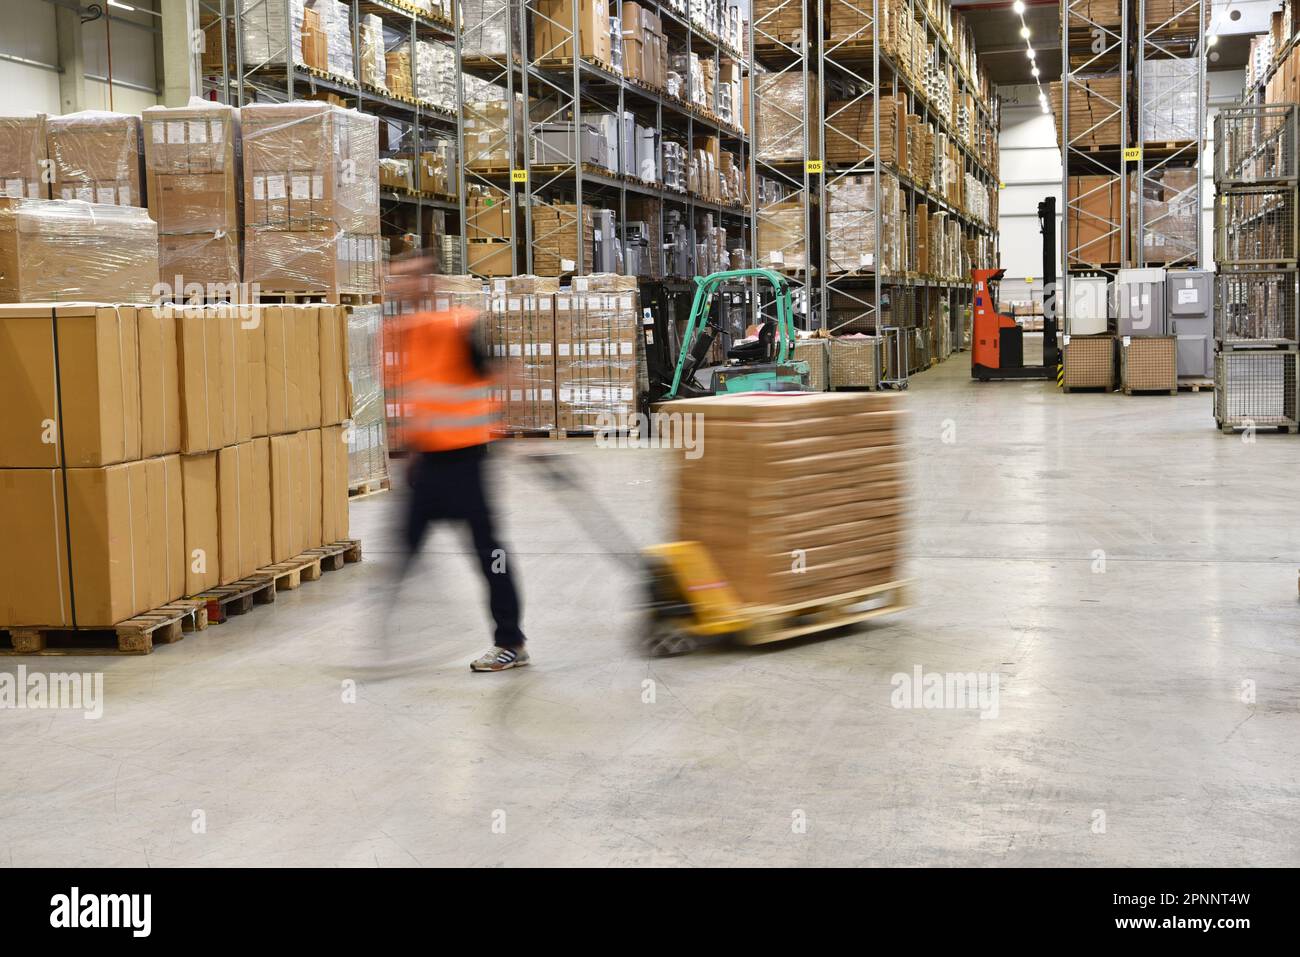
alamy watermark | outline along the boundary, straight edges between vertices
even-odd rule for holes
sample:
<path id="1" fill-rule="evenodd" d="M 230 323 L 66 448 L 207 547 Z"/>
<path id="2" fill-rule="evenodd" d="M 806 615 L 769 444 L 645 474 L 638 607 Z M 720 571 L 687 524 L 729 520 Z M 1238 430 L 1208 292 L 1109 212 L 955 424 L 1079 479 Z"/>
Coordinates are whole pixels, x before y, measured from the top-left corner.
<path id="1" fill-rule="evenodd" d="M 997 718 L 999 714 L 999 674 L 995 672 L 946 672 L 926 672 L 918 663 L 911 673 L 895 673 L 891 679 L 891 706 L 897 709 L 954 710 L 977 710 L 981 719 Z"/>
<path id="2" fill-rule="evenodd" d="M 697 413 L 653 412 L 622 415 L 602 413 L 597 417 L 595 436 L 597 447 L 606 448 L 670 449 L 685 451 L 685 459 L 697 460 L 704 454 L 704 415 Z"/>
<path id="3" fill-rule="evenodd" d="M 0 672 L 0 710 L 81 710 L 86 720 L 97 720 L 103 716 L 104 707 L 103 686 L 103 673 L 28 672 L 26 665 L 19 665 L 15 673 Z"/>
<path id="4" fill-rule="evenodd" d="M 237 282 L 188 282 L 178 273 L 171 282 L 161 281 L 153 285 L 151 294 L 155 307 L 163 318 L 191 315 L 212 318 L 233 317 L 239 319 L 244 329 L 255 329 L 261 321 L 257 306 L 260 300 L 260 284 Z"/>

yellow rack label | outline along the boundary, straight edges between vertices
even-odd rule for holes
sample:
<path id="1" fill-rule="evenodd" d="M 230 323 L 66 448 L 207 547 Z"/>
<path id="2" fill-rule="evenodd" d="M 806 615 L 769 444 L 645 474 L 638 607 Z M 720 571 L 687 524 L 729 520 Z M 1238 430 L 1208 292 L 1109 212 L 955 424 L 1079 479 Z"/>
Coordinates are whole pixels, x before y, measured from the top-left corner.
<path id="1" fill-rule="evenodd" d="M 805 171 L 809 174 L 822 174 L 824 167 L 822 160 L 807 160 L 805 163 Z"/>
<path id="2" fill-rule="evenodd" d="M 528 175 L 527 170 L 515 169 L 511 169 L 511 183 L 526 183 L 528 179 Z"/>
<path id="3" fill-rule="evenodd" d="M 1123 158 L 1125 162 L 1134 162 L 1140 160 L 1142 155 L 1142 151 L 1141 147 L 1124 148 Z"/>

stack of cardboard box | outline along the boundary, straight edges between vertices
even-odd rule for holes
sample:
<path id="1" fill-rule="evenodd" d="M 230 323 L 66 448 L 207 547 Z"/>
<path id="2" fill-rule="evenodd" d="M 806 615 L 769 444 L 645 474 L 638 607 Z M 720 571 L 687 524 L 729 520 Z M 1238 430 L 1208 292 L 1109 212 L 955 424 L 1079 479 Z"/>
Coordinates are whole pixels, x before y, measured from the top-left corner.
<path id="1" fill-rule="evenodd" d="M 385 52 L 385 79 L 388 90 L 395 96 L 403 98 L 413 98 L 413 88 L 410 47 L 406 42 Z"/>
<path id="2" fill-rule="evenodd" d="M 587 431 L 600 428 L 626 430 L 637 409 L 637 350 L 639 315 L 636 277 L 602 274 L 574 278 L 567 294 L 562 290 L 555 298 L 555 382 L 558 426 L 568 431 Z"/>
<path id="3" fill-rule="evenodd" d="M 245 188 L 245 280 L 259 284 L 263 291 L 341 294 L 377 294 L 380 290 L 378 131 L 376 116 L 315 102 L 297 102 L 285 104 L 255 104 L 241 109 L 244 144 Z"/>
<path id="4" fill-rule="evenodd" d="M 803 40 L 803 10 L 800 4 L 791 3 L 786 0 L 754 0 L 752 13 L 755 33 L 755 45 L 766 46 L 778 41 L 788 45 L 797 47 Z"/>
<path id="5" fill-rule="evenodd" d="M 803 74 L 795 70 L 783 73 L 758 75 L 753 81 L 753 90 L 756 134 L 754 147 L 758 156 L 765 161 L 802 160 L 805 155 L 805 136 L 808 140 L 808 157 L 815 158 L 817 139 L 809 118 L 816 116 L 816 92 L 814 83 L 806 83 Z"/>
<path id="6" fill-rule="evenodd" d="M 142 112 L 149 212 L 159 227 L 159 266 L 162 282 L 173 287 L 173 297 L 182 297 L 186 283 L 216 284 L 237 283 L 241 277 L 242 197 L 242 152 L 238 110 L 224 105 L 207 102 L 184 108 L 151 107 Z"/>
<path id="7" fill-rule="evenodd" d="M 757 257 L 759 266 L 795 270 L 807 268 L 807 234 L 805 228 L 803 204 L 795 199 L 778 203 L 759 210 L 757 218 Z"/>
<path id="8" fill-rule="evenodd" d="M 0 560 L 0 576 L 6 581 L 0 626 L 103 628 L 187 595 L 247 576 L 257 568 L 347 536 L 347 453 L 341 424 L 349 412 L 343 312 L 335 307 L 260 307 L 248 312 L 84 304 L 0 306 L 0 401 L 13 412 L 0 428 L 0 514 L 4 528 L 24 545 Z"/>
<path id="9" fill-rule="evenodd" d="M 661 18 L 658 13 L 640 4 L 629 0 L 622 5 L 623 76 L 653 89 L 661 90 L 665 87 L 667 68 L 667 41 L 663 31 Z"/>
<path id="10" fill-rule="evenodd" d="M 595 261 L 595 212 L 589 204 L 582 205 L 580 220 L 578 206 L 571 204 L 536 204 L 531 211 L 532 220 L 534 269 L 538 275 L 558 276 L 591 269 Z"/>
<path id="11" fill-rule="evenodd" d="M 43 175 L 48 162 L 47 131 L 47 117 L 41 113 L 0 117 L 0 197 L 42 199 L 49 198 L 47 178 Z"/>
<path id="12" fill-rule="evenodd" d="M 575 31 L 573 15 L 574 7 L 573 0 L 537 0 L 533 21 L 534 56 L 539 59 L 574 58 L 572 37 Z M 579 56 L 607 65 L 612 63 L 610 24 L 611 11 L 609 0 L 579 0 L 576 31 L 578 35 Z"/>
<path id="13" fill-rule="evenodd" d="M 138 116 L 96 111 L 86 111 L 47 118 L 48 152 L 53 176 L 51 194 L 54 199 L 77 200 L 104 205 L 145 206 L 141 121 Z"/>
<path id="14" fill-rule="evenodd" d="M 907 505 L 902 411 L 897 396 L 878 393 L 826 394 L 753 394 L 682 401 L 673 411 L 703 416 L 704 455 L 680 462 L 677 489 L 678 535 L 701 543 L 744 603 L 789 604 L 840 595 L 894 582 L 901 577 Z M 744 494 L 736 495 L 737 479 L 744 479 Z"/>
<path id="15" fill-rule="evenodd" d="M 0 199 L 0 302 L 79 301 L 116 301 L 142 303 L 153 301 L 159 277 L 157 227 L 146 210 L 136 207 L 104 206 L 73 201 L 34 199 Z"/>
<path id="16" fill-rule="evenodd" d="M 498 382 L 494 389 L 494 396 L 501 415 L 501 424 L 507 429 L 543 430 L 554 429 L 556 425 L 555 380 L 555 299 L 559 289 L 559 279 L 525 275 L 498 280 L 491 300 L 489 324 L 492 353 L 499 363 Z"/>
<path id="17" fill-rule="evenodd" d="M 1122 100 L 1120 75 L 1097 76 L 1081 76 L 1070 82 L 1069 130 L 1065 140 L 1073 147 L 1096 147 L 1116 148 L 1124 142 L 1119 106 Z M 1059 144 L 1065 127 L 1063 89 L 1061 81 L 1053 81 L 1050 85 L 1050 96 Z"/>
<path id="18" fill-rule="evenodd" d="M 1120 260 L 1121 235 L 1118 226 L 1123 200 L 1123 180 L 1112 176 L 1070 176 L 1068 184 L 1067 235 L 1067 255 L 1071 263 L 1085 262 L 1097 264 L 1116 263 Z"/>
<path id="19" fill-rule="evenodd" d="M 518 166 L 522 155 L 522 116 L 511 110 L 507 100 L 488 100 L 466 103 L 463 108 L 465 159 L 467 168 L 479 170 L 504 170 Z"/>

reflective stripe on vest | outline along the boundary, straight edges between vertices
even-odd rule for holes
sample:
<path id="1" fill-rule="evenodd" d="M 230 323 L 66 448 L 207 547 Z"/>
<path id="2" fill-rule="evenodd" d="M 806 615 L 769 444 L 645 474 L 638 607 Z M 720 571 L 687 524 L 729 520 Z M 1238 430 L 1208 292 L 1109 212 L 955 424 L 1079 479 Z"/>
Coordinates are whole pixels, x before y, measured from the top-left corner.
<path id="1" fill-rule="evenodd" d="M 403 407 L 403 430 L 409 446 L 416 450 L 439 451 L 484 444 L 491 440 L 491 427 L 497 416 L 493 408 L 491 381 L 475 369 L 470 338 L 477 313 L 467 308 L 411 315 L 404 336 L 404 359 L 396 397 Z"/>

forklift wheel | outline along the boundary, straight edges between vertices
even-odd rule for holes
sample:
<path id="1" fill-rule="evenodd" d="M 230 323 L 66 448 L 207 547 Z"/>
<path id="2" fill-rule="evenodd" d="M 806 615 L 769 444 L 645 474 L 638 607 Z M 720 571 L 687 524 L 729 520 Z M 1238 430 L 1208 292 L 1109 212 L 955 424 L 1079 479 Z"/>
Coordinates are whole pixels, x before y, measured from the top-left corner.
<path id="1" fill-rule="evenodd" d="M 697 639 L 682 627 L 679 619 L 667 618 L 654 618 L 648 622 L 644 642 L 646 653 L 652 657 L 670 657 L 689 654 L 698 647 Z"/>

